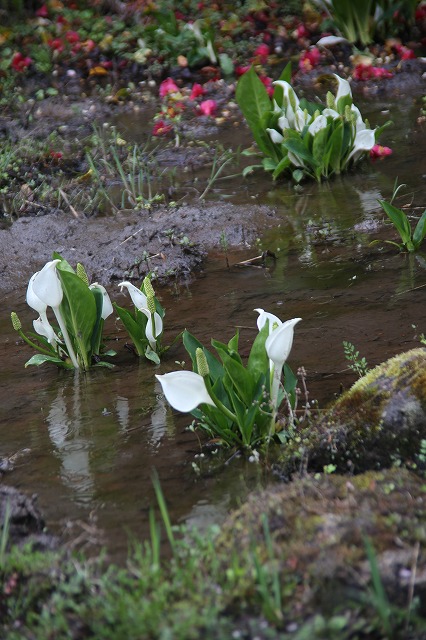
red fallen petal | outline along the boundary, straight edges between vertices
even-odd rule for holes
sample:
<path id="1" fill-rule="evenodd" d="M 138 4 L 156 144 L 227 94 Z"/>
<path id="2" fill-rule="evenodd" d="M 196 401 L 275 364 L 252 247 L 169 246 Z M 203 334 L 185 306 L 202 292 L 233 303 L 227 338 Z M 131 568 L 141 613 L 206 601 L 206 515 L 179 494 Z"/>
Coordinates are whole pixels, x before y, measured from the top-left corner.
<path id="1" fill-rule="evenodd" d="M 206 100 L 202 102 L 201 102 L 199 106 L 198 110 L 201 115 L 210 116 L 214 116 L 215 113 L 217 108 L 217 102 L 214 100 Z"/>

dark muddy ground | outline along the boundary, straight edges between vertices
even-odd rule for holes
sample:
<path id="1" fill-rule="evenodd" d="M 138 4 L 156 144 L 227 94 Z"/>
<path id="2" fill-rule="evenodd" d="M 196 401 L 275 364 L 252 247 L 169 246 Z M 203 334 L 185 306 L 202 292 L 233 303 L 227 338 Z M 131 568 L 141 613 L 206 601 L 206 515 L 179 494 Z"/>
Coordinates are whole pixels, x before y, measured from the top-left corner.
<path id="1" fill-rule="evenodd" d="M 0 229 L 0 289 L 6 293 L 25 281 L 45 262 L 51 258 L 52 251 L 58 251 L 73 264 L 82 261 L 93 279 L 105 284 L 126 278 L 138 281 L 150 270 L 155 270 L 160 280 L 171 277 L 186 278 L 200 269 L 208 252 L 220 247 L 221 234 L 225 234 L 228 248 L 248 248 L 259 234 L 276 223 L 274 209 L 251 201 L 248 206 L 203 202 L 170 207 L 161 205 L 145 211 L 126 210 L 110 216 L 76 216 L 69 207 L 63 205 L 63 209 L 42 210 L 29 206 L 18 219 Z M 142 92 L 140 104 L 110 105 L 95 98 L 79 96 L 69 83 L 64 85 L 63 101 L 59 103 L 58 98 L 46 99 L 39 104 L 32 101 L 21 105 L 19 115 L 12 117 L 7 115 L 0 118 L 0 136 L 17 141 L 32 135 L 38 139 L 45 137 L 60 126 L 65 126 L 75 137 L 87 135 L 95 122 L 111 121 L 123 114 L 142 109 L 152 112 L 156 100 L 147 98 L 146 91 Z M 361 93 L 377 99 L 384 96 L 397 100 L 407 94 L 421 96 L 426 90 L 426 60 L 420 59 L 400 62 L 393 78 L 354 83 L 354 98 Z M 179 167 L 189 163 L 193 165 L 199 161 L 199 152 L 184 145 L 177 149 L 170 149 L 162 159 Z M 328 70 L 323 68 L 308 74 L 296 74 L 294 85 L 297 91 L 311 93 L 321 89 L 317 79 Z M 203 133 L 208 137 L 219 131 L 212 120 L 196 118 L 185 126 L 200 138 Z M 219 81 L 215 86 L 217 102 L 224 108 L 232 98 L 232 88 Z M 234 110 L 231 120 L 244 127 L 238 109 Z M 333 65 L 328 71 L 332 72 L 340 70 Z"/>

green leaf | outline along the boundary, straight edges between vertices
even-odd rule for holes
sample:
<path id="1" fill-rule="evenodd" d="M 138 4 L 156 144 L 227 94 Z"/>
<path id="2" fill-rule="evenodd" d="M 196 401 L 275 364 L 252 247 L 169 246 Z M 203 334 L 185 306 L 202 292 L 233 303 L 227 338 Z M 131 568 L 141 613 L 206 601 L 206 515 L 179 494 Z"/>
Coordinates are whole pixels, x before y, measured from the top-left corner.
<path id="1" fill-rule="evenodd" d="M 224 369 L 232 381 L 235 389 L 241 399 L 248 408 L 252 404 L 253 398 L 254 379 L 250 372 L 240 363 L 230 356 L 223 350 L 216 347 L 223 363 Z"/>
<path id="2" fill-rule="evenodd" d="M 265 114 L 272 111 L 272 105 L 267 93 L 266 88 L 258 77 L 252 66 L 249 71 L 242 75 L 237 85 L 236 94 L 236 100 L 250 128 L 254 138 L 259 148 L 266 156 L 270 156 L 276 160 L 279 160 L 274 144 L 262 125 L 262 120 Z"/>
<path id="3" fill-rule="evenodd" d="M 237 350 L 233 349 L 228 345 L 219 341 L 212 339 L 211 342 L 212 346 L 218 351 L 219 355 L 222 353 L 225 353 L 241 364 L 242 362 L 241 358 Z M 237 346 L 238 344 L 238 338 L 237 340 Z"/>
<path id="4" fill-rule="evenodd" d="M 332 172 L 339 174 L 341 165 L 342 155 L 343 131 L 343 125 L 341 121 L 340 121 L 334 130 L 330 137 L 326 154 L 326 159 L 324 163 L 329 167 L 331 167 Z"/>
<path id="5" fill-rule="evenodd" d="M 234 72 L 234 64 L 232 60 L 229 55 L 225 53 L 218 54 L 220 66 L 224 76 L 232 76 Z"/>
<path id="6" fill-rule="evenodd" d="M 278 178 L 290 165 L 290 159 L 289 161 L 287 154 L 286 156 L 282 158 L 278 164 L 276 166 L 273 172 L 273 176 L 272 176 L 274 180 Z"/>
<path id="7" fill-rule="evenodd" d="M 115 365 L 111 363 L 103 361 L 99 361 L 92 366 L 95 367 L 101 367 L 105 368 L 112 369 L 116 366 Z M 105 353 L 104 355 L 106 355 Z"/>
<path id="8" fill-rule="evenodd" d="M 239 333 L 238 330 L 234 337 L 232 337 L 228 343 L 228 348 L 229 350 L 238 352 L 239 337 Z"/>
<path id="9" fill-rule="evenodd" d="M 160 364 L 160 359 L 157 353 L 152 349 L 150 345 L 148 345 L 145 352 L 145 357 L 156 364 Z"/>
<path id="10" fill-rule="evenodd" d="M 121 307 L 114 302 L 113 306 L 126 329 L 135 346 L 137 352 L 139 356 L 145 355 L 146 344 L 148 343 L 144 329 L 135 319 L 131 312 Z"/>
<path id="11" fill-rule="evenodd" d="M 254 172 L 255 169 L 262 169 L 264 168 L 262 164 L 257 164 L 259 165 L 251 165 L 244 168 L 242 172 L 242 177 L 246 177 Z"/>
<path id="12" fill-rule="evenodd" d="M 35 354 L 25 363 L 25 367 L 33 365 L 38 366 L 42 365 L 46 362 L 51 362 L 61 367 L 68 368 L 73 368 L 73 366 L 69 367 L 62 359 L 56 356 L 52 356 L 41 354 Z"/>
<path id="13" fill-rule="evenodd" d="M 417 224 L 413 236 L 413 242 L 415 249 L 419 248 L 423 240 L 426 235 L 426 209 L 422 215 Z"/>
<path id="14" fill-rule="evenodd" d="M 92 292 L 82 280 L 74 273 L 60 268 L 62 263 L 60 263 L 57 270 L 64 292 L 64 297 L 60 306 L 61 312 L 63 313 L 68 330 L 76 347 L 85 369 L 90 368 L 91 343 L 92 335 L 96 321 L 96 304 Z"/>
<path id="15" fill-rule="evenodd" d="M 269 335 L 269 322 L 266 322 L 262 329 L 259 331 L 254 340 L 252 346 L 249 356 L 247 366 L 248 372 L 249 370 L 256 379 L 260 373 L 269 372 L 269 359 L 266 352 L 265 343 Z"/>
<path id="16" fill-rule="evenodd" d="M 287 150 L 292 152 L 301 158 L 301 159 L 309 164 L 311 168 L 317 167 L 318 163 L 314 159 L 311 153 L 307 149 L 299 134 L 297 134 L 297 137 L 293 134 L 282 142 L 282 144 Z M 285 133 L 291 133 L 290 131 Z"/>
<path id="17" fill-rule="evenodd" d="M 62 261 L 57 265 L 57 269 L 61 270 L 65 270 L 70 272 L 75 273 L 74 269 L 72 267 L 59 253 L 55 251 L 52 255 L 52 260 L 59 259 Z"/>
<path id="18" fill-rule="evenodd" d="M 185 330 L 182 337 L 184 346 L 191 358 L 194 371 L 198 373 L 196 361 L 196 348 L 202 348 L 206 357 L 210 372 L 210 376 L 214 384 L 217 379 L 222 377 L 224 373 L 223 368 L 221 364 L 210 351 L 209 351 L 189 332 Z"/>
<path id="19" fill-rule="evenodd" d="M 279 78 L 280 81 L 284 81 L 290 83 L 291 83 L 291 74 L 292 76 L 291 67 L 291 62 L 288 62 L 281 74 Z M 283 89 L 280 85 L 275 85 L 274 91 L 273 98 L 280 107 L 283 102 Z"/>
<path id="20" fill-rule="evenodd" d="M 411 242 L 411 228 L 407 217 L 405 213 L 401 210 L 395 207 L 389 203 L 383 200 L 379 200 L 379 203 L 382 207 L 388 216 L 391 220 L 398 232 L 403 242 L 406 246 Z"/>

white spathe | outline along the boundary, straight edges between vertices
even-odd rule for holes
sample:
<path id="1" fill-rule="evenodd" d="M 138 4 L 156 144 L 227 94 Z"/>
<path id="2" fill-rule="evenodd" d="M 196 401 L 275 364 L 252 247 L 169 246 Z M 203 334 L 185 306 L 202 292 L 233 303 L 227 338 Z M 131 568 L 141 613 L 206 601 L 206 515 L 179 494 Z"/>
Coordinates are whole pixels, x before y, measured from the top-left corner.
<path id="1" fill-rule="evenodd" d="M 339 99 L 348 96 L 348 95 L 352 97 L 352 95 L 350 85 L 348 81 L 342 78 L 336 74 L 333 74 L 337 80 L 338 82 L 338 89 L 335 98 L 336 104 L 338 103 Z"/>
<path id="2" fill-rule="evenodd" d="M 142 309 L 147 309 L 147 298 L 145 294 L 139 289 L 131 283 L 127 281 L 124 281 L 118 284 L 121 290 L 126 287 L 135 307 L 142 312 Z"/>
<path id="3" fill-rule="evenodd" d="M 293 343 L 294 327 L 302 318 L 294 318 L 283 323 L 272 331 L 266 340 L 265 347 L 269 359 L 274 363 L 275 367 L 281 370 L 290 353 Z"/>
<path id="4" fill-rule="evenodd" d="M 353 147 L 349 155 L 348 154 L 347 162 L 352 159 L 356 162 L 361 154 L 366 151 L 370 151 L 375 143 L 375 134 L 374 130 L 370 129 L 365 129 L 357 132 L 356 135 Z"/>
<path id="5" fill-rule="evenodd" d="M 282 135 L 277 131 L 276 130 L 271 128 L 267 128 L 266 130 L 268 133 L 273 143 L 278 144 L 280 144 L 284 139 Z"/>
<path id="6" fill-rule="evenodd" d="M 106 290 L 103 286 L 95 282 L 95 283 L 91 284 L 89 288 L 92 289 L 96 288 L 100 290 L 103 296 L 103 300 L 101 317 L 104 320 L 110 316 L 113 312 L 113 307 L 109 295 Z"/>
<path id="7" fill-rule="evenodd" d="M 253 309 L 260 315 L 257 319 L 257 325 L 260 332 L 263 327 L 269 319 L 269 334 L 273 331 L 274 324 L 276 326 L 282 326 L 282 321 L 275 315 L 260 308 Z"/>
<path id="8" fill-rule="evenodd" d="M 58 341 L 58 337 L 55 333 L 54 330 L 48 321 L 40 316 L 40 317 L 33 321 L 33 327 L 36 333 L 46 338 L 49 343 L 56 349 L 56 346 Z"/>
<path id="9" fill-rule="evenodd" d="M 44 304 L 53 308 L 59 307 L 63 298 L 63 291 L 62 286 L 56 271 L 56 265 L 62 260 L 56 259 L 46 263 L 45 266 L 30 279 L 32 291 Z"/>
<path id="10" fill-rule="evenodd" d="M 157 343 L 157 339 L 163 331 L 163 322 L 161 317 L 156 311 L 153 315 L 148 309 L 140 309 L 140 311 L 145 314 L 148 319 L 145 329 L 145 333 L 148 340 L 152 349 L 156 351 Z"/>
<path id="11" fill-rule="evenodd" d="M 215 405 L 208 393 L 203 377 L 197 373 L 183 370 L 156 376 L 162 387 L 163 392 L 167 400 L 172 407 L 177 410 L 184 413 L 188 413 L 192 411 L 201 404 Z"/>
<path id="12" fill-rule="evenodd" d="M 314 136 L 321 130 L 327 127 L 328 123 L 327 118 L 325 115 L 320 115 L 309 125 L 308 130 L 308 132 L 313 136 Z"/>

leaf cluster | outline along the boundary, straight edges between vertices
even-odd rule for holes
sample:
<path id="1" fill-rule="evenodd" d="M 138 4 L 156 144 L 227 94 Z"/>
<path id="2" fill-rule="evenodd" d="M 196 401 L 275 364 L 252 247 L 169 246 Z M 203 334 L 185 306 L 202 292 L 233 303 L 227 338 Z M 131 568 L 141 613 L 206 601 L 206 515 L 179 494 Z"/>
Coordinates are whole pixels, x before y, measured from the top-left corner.
<path id="1" fill-rule="evenodd" d="M 192 360 L 193 370 L 198 373 L 196 353 L 197 348 L 202 348 L 209 367 L 209 378 L 208 383 L 214 395 L 225 408 L 225 412 L 214 406 L 203 405 L 203 410 L 196 409 L 192 412 L 201 428 L 221 445 L 249 450 L 264 446 L 274 437 L 280 437 L 274 419 L 274 412 L 270 399 L 271 384 L 270 365 L 264 344 L 269 334 L 268 322 L 253 341 L 246 367 L 238 351 L 239 336 L 237 332 L 227 344 L 212 339 L 211 344 L 217 354 L 218 358 L 202 345 L 192 334 L 185 330 L 183 334 L 183 343 Z M 290 394 L 295 391 L 296 379 L 286 364 L 285 373 L 285 391 Z M 280 398 L 281 403 L 285 395 L 282 391 Z"/>
<path id="2" fill-rule="evenodd" d="M 91 288 L 75 271 L 69 263 L 58 253 L 54 251 L 53 258 L 62 260 L 57 266 L 57 273 L 63 289 L 63 298 L 59 308 L 64 319 L 71 343 L 77 357 L 79 364 L 83 370 L 87 370 L 93 366 L 112 368 L 112 364 L 101 359 L 101 357 L 115 355 L 115 350 L 104 350 L 102 339 L 104 321 L 102 317 L 103 295 L 102 290 L 96 287 Z M 30 332 L 32 346 L 37 347 L 33 340 L 41 347 L 41 351 L 28 360 L 25 366 L 34 365 L 38 366 L 46 362 L 51 362 L 62 368 L 72 369 L 73 365 L 70 360 L 66 344 L 62 342 L 55 347 L 48 342 L 43 336 Z M 56 332 L 60 337 L 60 329 L 56 327 Z"/>

